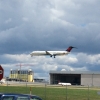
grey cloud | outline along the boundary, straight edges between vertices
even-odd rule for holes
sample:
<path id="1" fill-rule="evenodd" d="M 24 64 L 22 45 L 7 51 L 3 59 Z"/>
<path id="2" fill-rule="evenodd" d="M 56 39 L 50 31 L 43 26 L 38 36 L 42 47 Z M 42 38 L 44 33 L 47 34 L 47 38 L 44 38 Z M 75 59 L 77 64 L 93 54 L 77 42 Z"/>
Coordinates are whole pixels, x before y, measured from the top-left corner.
<path id="1" fill-rule="evenodd" d="M 44 58 L 37 58 L 37 57 L 34 59 L 39 59 L 35 62 L 40 62 L 43 66 L 45 62 L 48 62 L 47 66 L 48 65 L 52 64 L 53 65 L 57 65 L 59 66 L 64 64 L 72 67 L 73 68 L 86 67 L 90 70 L 94 70 L 96 65 L 96 71 L 98 68 L 99 64 L 92 64 L 89 62 L 91 62 L 88 58 L 89 55 L 93 56 L 100 53 L 100 48 L 99 44 L 100 38 L 100 23 L 99 25 L 100 19 L 100 10 L 99 12 L 100 5 L 99 7 L 100 1 L 98 0 L 86 0 L 82 1 L 78 0 L 69 0 L 65 1 L 59 0 L 60 1 L 54 0 L 56 1 L 48 0 L 18 0 L 14 0 L 6 1 L 8 0 L 4 0 L 0 1 L 0 55 L 1 63 L 5 64 L 14 63 L 18 63 L 18 61 L 12 60 L 8 58 L 5 57 L 4 54 L 14 54 L 12 55 L 19 54 L 28 54 L 34 50 L 66 50 L 67 47 L 71 45 L 76 47 L 79 49 L 73 49 L 71 54 L 75 54 L 78 61 L 78 62 L 74 63 L 69 61 L 70 63 L 63 61 L 64 59 L 69 60 L 69 58 L 60 59 L 58 58 L 52 60 L 44 57 Z M 83 55 L 76 55 L 79 53 L 83 53 Z M 44 72 L 44 71 L 41 67 L 41 71 Z M 89 63 L 86 63 L 87 61 L 88 59 Z M 43 62 L 41 62 L 41 59 L 42 59 Z M 39 63 L 38 66 L 40 66 Z M 38 71 L 38 69 L 35 70 Z"/>
<path id="2" fill-rule="evenodd" d="M 51 8 L 56 9 L 59 11 L 54 5 L 49 2 L 44 4 L 46 5 L 44 7 L 42 2 L 38 4 L 38 1 L 34 1 L 34 3 L 30 1 L 27 3 L 23 1 L 23 5 L 19 2 L 17 2 L 14 9 L 12 10 L 8 9 L 8 12 L 11 11 L 15 13 L 15 14 L 10 16 L 13 18 L 10 18 L 8 15 L 7 17 L 6 21 L 10 19 L 12 20 L 8 23 L 13 26 L 4 32 L 1 32 L 1 34 L 3 33 L 7 34 L 7 38 L 3 38 L 4 42 L 5 40 L 7 41 L 2 44 L 5 45 L 8 49 L 8 51 L 13 51 L 15 53 L 19 53 L 26 52 L 23 50 L 29 51 L 34 50 L 37 48 L 39 49 L 48 48 L 51 50 L 52 48 L 56 49 L 57 47 L 58 49 L 60 48 L 64 49 L 65 47 L 70 45 L 70 44 L 78 46 L 83 49 L 84 49 L 83 51 L 80 49 L 77 51 L 84 52 L 88 51 L 88 47 L 86 51 L 84 48 L 81 47 L 85 47 L 87 45 L 94 51 L 93 47 L 92 46 L 90 47 L 91 41 L 93 43 L 91 44 L 97 45 L 97 40 L 94 40 L 94 32 L 97 32 L 97 38 L 99 31 L 98 26 L 99 28 L 99 24 L 89 25 L 91 24 L 84 26 L 86 27 L 80 27 L 75 24 L 70 26 L 70 24 L 66 25 L 63 25 L 63 23 L 61 23 L 62 19 L 63 18 L 59 17 L 53 20 L 53 23 L 52 20 L 50 18 L 51 15 L 52 17 Z M 9 9 L 9 4 L 11 5 L 11 8 L 13 8 L 13 4 L 15 4 L 15 2 L 6 4 L 8 7 Z M 27 21 L 25 22 L 22 20 L 24 16 L 25 17 L 27 18 Z M 62 11 L 68 11 L 68 9 L 65 9 L 61 6 L 60 9 L 62 7 Z M 78 22 L 77 23 L 79 22 L 78 19 L 74 19 Z M 76 9 L 77 13 L 80 13 L 81 10 L 78 12 Z M 17 18 L 16 14 L 20 15 Z M 66 20 L 64 19 L 63 20 L 66 24 Z M 78 16 L 78 18 L 81 18 L 81 16 Z M 85 9 L 84 7 L 85 12 L 87 12 Z M 16 12 L 13 10 L 16 9 Z M 7 14 L 2 14 L 2 15 L 6 15 Z M 86 19 L 83 16 L 84 20 Z M 59 22 L 58 19 L 61 19 Z M 6 25 L 7 27 L 10 25 Z M 87 15 L 91 16 L 90 14 Z M 70 15 L 71 14 L 67 15 L 70 16 Z M 6 51 L 3 53 L 7 52 L 7 51 Z M 12 53 L 10 52 L 8 52 L 8 53 Z M 80 4 L 82 7 L 81 3 Z M 66 17 L 66 12 L 65 15 Z M 75 15 L 74 12 L 73 14 Z M 80 44 L 77 43 L 79 42 Z M 75 3 L 74 1 L 73 3 Z M 89 4 L 88 2 L 87 4 Z M 55 5 L 57 5 L 56 3 Z M 60 6 L 59 4 L 58 6 Z M 90 4 L 89 6 L 91 6 Z M 27 9 L 28 7 L 28 11 Z M 79 7 L 78 9 L 80 9 Z M 73 16 L 72 18 L 74 18 Z M 96 17 L 95 19 L 97 19 Z M 82 22 L 81 24 L 83 24 Z M 14 25 L 15 23 L 15 27 Z M 35 6 L 32 6 L 33 5 Z M 13 20 L 14 19 L 16 20 Z M 99 41 L 99 38 L 98 39 Z"/>

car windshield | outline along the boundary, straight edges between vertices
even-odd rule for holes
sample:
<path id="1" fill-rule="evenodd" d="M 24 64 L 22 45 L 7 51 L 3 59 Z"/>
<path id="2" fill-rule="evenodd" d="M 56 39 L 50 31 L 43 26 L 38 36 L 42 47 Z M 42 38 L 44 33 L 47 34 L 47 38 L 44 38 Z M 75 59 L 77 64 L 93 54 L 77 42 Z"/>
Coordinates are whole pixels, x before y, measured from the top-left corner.
<path id="1" fill-rule="evenodd" d="M 4 100 L 13 100 L 14 96 L 5 96 L 1 99 Z"/>

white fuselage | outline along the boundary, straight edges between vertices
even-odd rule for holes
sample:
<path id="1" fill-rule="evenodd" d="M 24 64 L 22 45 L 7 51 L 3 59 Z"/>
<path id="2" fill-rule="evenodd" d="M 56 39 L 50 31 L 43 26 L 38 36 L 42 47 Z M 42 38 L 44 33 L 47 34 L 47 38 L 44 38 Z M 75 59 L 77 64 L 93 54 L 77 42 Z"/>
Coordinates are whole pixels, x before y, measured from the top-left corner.
<path id="1" fill-rule="evenodd" d="M 34 51 L 29 55 L 34 56 L 41 56 L 46 55 L 55 56 L 59 56 L 57 55 L 61 56 L 59 55 L 65 55 L 69 53 L 70 52 L 64 51 Z"/>
<path id="2" fill-rule="evenodd" d="M 71 83 L 65 83 L 59 82 L 58 84 L 63 86 L 67 85 L 71 85 Z"/>

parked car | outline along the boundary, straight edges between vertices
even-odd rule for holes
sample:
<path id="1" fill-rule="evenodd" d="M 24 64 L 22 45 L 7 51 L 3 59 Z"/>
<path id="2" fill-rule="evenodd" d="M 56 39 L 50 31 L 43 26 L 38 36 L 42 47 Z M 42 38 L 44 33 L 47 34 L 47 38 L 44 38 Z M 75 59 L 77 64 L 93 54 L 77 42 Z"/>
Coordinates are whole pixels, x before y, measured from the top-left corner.
<path id="1" fill-rule="evenodd" d="M 23 94 L 11 93 L 0 93 L 0 100 L 42 100 L 39 96 L 27 94 Z"/>
<path id="2" fill-rule="evenodd" d="M 2 95 L 0 99 L 1 100 L 30 100 L 30 97 L 26 95 L 20 94 L 15 94 L 7 93 L 9 94 L 5 93 L 3 94 Z"/>

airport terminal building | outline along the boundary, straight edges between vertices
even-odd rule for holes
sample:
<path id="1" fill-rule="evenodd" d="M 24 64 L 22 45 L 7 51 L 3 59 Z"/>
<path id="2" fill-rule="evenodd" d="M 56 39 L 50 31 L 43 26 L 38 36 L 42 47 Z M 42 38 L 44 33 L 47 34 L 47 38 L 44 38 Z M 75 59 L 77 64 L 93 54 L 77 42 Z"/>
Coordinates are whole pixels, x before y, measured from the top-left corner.
<path id="1" fill-rule="evenodd" d="M 79 85 L 88 86 L 86 85 L 93 86 L 100 86 L 100 72 L 93 71 L 95 72 L 87 71 L 51 71 L 49 72 L 50 78 L 50 84 L 58 84 L 59 82 L 70 83 L 73 85 Z"/>

